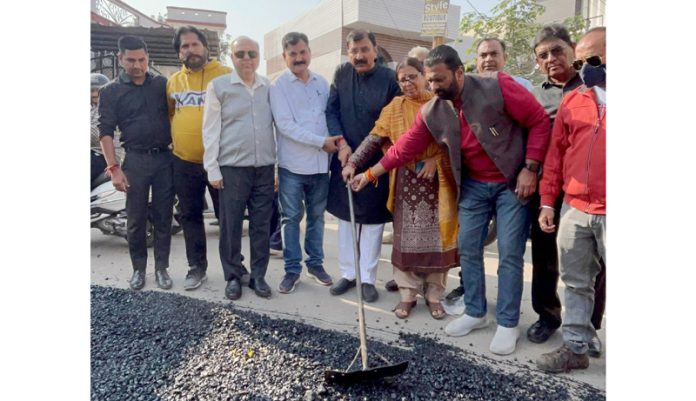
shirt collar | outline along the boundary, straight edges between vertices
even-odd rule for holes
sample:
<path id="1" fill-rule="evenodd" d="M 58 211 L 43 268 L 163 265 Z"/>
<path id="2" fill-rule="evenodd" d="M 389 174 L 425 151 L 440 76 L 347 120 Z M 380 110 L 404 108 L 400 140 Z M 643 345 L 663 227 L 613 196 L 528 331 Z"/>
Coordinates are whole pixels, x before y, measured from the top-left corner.
<path id="1" fill-rule="evenodd" d="M 119 75 L 119 81 L 124 84 L 133 85 L 137 85 L 132 82 L 132 81 L 129 75 L 127 75 L 125 71 L 121 71 Z M 153 75 L 151 72 L 147 71 L 146 73 L 146 77 L 144 82 L 143 85 L 148 83 L 152 79 Z"/>
<path id="2" fill-rule="evenodd" d="M 580 75 L 577 72 L 569 81 L 564 84 L 557 84 L 552 81 L 547 77 L 545 81 L 541 83 L 542 89 L 547 90 L 551 88 L 560 88 L 562 89 L 567 88 L 571 90 L 578 86 L 578 82 L 581 83 Z"/>
<path id="3" fill-rule="evenodd" d="M 255 89 L 261 86 L 265 86 L 268 84 L 266 78 L 262 76 L 255 72 L 255 78 L 254 83 L 251 89 Z M 246 87 L 246 85 L 241 79 L 234 69 L 230 74 L 231 76 L 229 81 L 233 84 L 240 84 Z"/>
<path id="4" fill-rule="evenodd" d="M 297 81 L 304 82 L 294 74 L 288 69 L 287 68 L 286 73 L 287 74 L 288 74 L 290 82 L 294 82 Z M 317 79 L 316 74 L 310 70 L 309 71 L 309 78 L 307 82 L 309 82 Z"/>

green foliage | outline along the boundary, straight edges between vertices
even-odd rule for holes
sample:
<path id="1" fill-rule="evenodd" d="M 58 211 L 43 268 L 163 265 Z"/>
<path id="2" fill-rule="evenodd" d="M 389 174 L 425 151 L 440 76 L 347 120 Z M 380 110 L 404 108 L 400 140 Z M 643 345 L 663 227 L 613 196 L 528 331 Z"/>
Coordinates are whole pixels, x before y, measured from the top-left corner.
<path id="1" fill-rule="evenodd" d="M 229 54 L 231 46 L 231 42 L 232 40 L 231 35 L 225 33 L 220 39 L 219 46 L 220 44 L 220 50 L 218 59 L 223 65 L 230 66 L 230 59 Z"/>
<path id="2" fill-rule="evenodd" d="M 502 0 L 491 10 L 490 15 L 486 16 L 473 12 L 465 13 L 460 23 L 460 34 L 474 37 L 473 45 L 467 50 L 467 54 L 475 54 L 478 41 L 486 37 L 498 37 L 505 41 L 508 58 L 506 69 L 510 74 L 524 77 L 538 83 L 544 78 L 534 74 L 536 63 L 532 46 L 534 36 L 544 26 L 536 21 L 545 12 L 545 7 L 534 0 Z M 585 29 L 585 20 L 580 16 L 566 18 L 562 23 L 568 28 L 572 38 L 576 40 Z"/>

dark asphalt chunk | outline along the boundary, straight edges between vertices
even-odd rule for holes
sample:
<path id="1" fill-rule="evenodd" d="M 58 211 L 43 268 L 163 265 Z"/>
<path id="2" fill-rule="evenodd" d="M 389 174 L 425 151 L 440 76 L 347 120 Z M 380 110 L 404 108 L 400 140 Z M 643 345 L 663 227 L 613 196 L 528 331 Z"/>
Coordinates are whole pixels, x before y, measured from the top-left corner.
<path id="1" fill-rule="evenodd" d="M 237 309 L 230 303 L 212 303 L 175 294 L 149 291 L 137 292 L 93 285 L 91 289 L 91 400 L 375 400 L 544 400 L 606 400 L 605 392 L 563 376 L 546 375 L 519 363 L 495 360 L 439 342 L 437 337 L 400 333 L 399 339 L 391 345 L 369 338 L 371 366 L 381 365 L 373 350 L 393 362 L 409 361 L 409 369 L 401 376 L 382 382 L 352 386 L 329 386 L 322 381 L 325 369 L 344 369 L 352 359 L 359 343 L 355 334 L 317 328 L 294 320 L 280 319 Z"/>

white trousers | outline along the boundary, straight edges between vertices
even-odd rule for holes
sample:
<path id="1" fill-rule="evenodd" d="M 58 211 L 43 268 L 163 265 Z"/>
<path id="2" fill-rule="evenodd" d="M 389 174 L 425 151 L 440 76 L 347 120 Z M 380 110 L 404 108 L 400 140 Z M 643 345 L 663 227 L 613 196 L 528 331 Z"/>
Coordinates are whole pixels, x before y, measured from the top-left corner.
<path id="1" fill-rule="evenodd" d="M 356 224 L 356 229 L 359 240 L 359 258 L 361 277 L 363 283 L 375 284 L 377 269 L 381 252 L 382 236 L 384 228 L 384 224 Z M 339 246 L 338 259 L 341 276 L 349 280 L 355 280 L 356 278 L 354 262 L 352 230 L 350 221 L 344 221 L 339 219 L 338 228 L 338 242 Z"/>

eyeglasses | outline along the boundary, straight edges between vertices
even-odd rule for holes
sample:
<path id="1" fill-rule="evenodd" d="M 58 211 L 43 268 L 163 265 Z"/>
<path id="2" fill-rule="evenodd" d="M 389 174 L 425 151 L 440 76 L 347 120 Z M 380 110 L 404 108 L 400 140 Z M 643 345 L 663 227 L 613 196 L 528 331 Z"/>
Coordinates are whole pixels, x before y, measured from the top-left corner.
<path id="1" fill-rule="evenodd" d="M 250 59 L 254 59 L 258 57 L 258 52 L 254 50 L 245 51 L 241 50 L 233 53 L 236 58 L 239 59 L 243 59 L 245 54 L 247 54 Z"/>
<path id="2" fill-rule="evenodd" d="M 562 46 L 558 45 L 548 50 L 546 50 L 540 53 L 536 56 L 538 60 L 546 60 L 550 54 L 554 56 L 556 58 L 564 54 L 564 49 Z"/>
<path id="3" fill-rule="evenodd" d="M 585 60 L 580 59 L 576 60 L 573 62 L 573 66 L 576 70 L 580 70 L 585 62 L 592 66 L 599 66 L 604 63 L 603 62 L 601 56 L 591 56 L 584 59 Z"/>
<path id="4" fill-rule="evenodd" d="M 415 81 L 418 77 L 418 74 L 409 74 L 411 75 L 407 75 L 397 81 L 401 85 L 405 85 L 406 83 Z"/>

